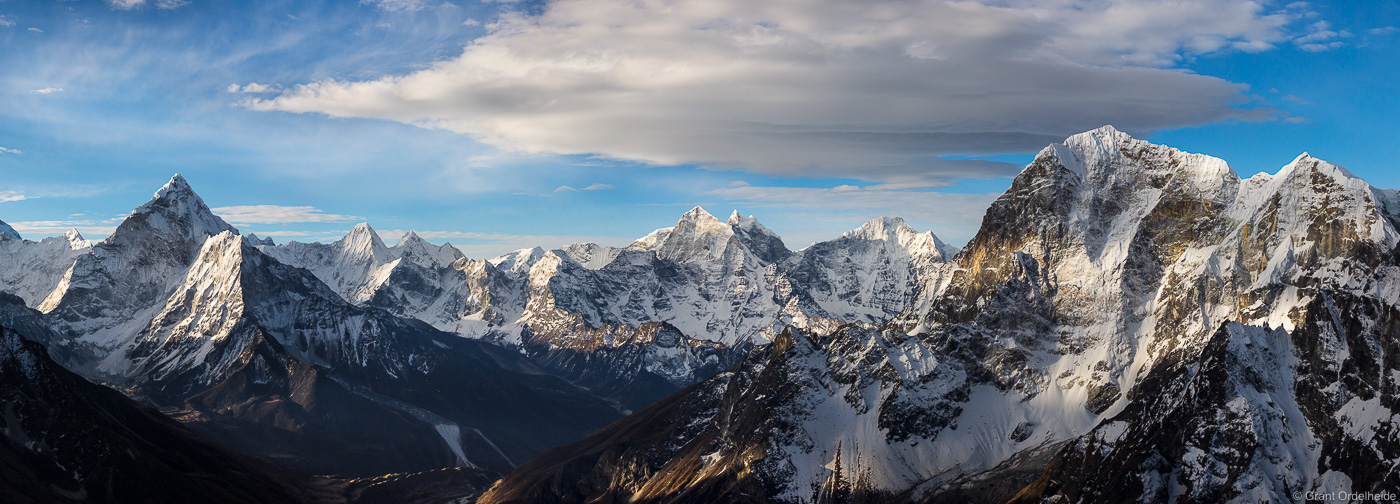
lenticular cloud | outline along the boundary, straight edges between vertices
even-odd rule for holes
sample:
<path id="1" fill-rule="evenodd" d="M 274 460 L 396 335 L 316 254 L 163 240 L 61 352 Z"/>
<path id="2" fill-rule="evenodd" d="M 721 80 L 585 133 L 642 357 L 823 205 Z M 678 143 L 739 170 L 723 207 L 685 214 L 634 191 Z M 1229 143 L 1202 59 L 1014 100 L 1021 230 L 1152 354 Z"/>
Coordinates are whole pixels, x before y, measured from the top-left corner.
<path id="1" fill-rule="evenodd" d="M 1173 68 L 1183 57 L 1214 52 L 1265 50 L 1288 38 L 1288 25 L 1304 13 L 1266 10 L 1257 3 L 1229 0 L 1182 2 L 847 2 L 693 2 L 565 0 L 552 3 L 538 15 L 506 14 L 459 56 L 416 72 L 364 81 L 329 80 L 298 85 L 274 96 L 243 101 L 250 109 L 384 119 L 463 133 L 484 142 L 514 151 L 596 155 L 655 164 L 697 164 L 787 176 L 832 176 L 933 187 L 954 178 L 1005 175 L 1010 166 L 950 162 L 944 156 L 1030 151 L 1072 132 L 1108 124 L 1139 132 L 1239 118 L 1270 118 L 1273 111 L 1252 107 L 1240 84 Z"/>

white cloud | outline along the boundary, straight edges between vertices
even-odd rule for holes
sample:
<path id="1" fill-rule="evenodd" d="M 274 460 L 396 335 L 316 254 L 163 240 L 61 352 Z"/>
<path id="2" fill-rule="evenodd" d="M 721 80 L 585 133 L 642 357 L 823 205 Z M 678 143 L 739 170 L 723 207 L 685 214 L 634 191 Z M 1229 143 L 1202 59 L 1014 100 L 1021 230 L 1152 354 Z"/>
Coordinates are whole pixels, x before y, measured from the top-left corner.
<path id="1" fill-rule="evenodd" d="M 462 23 L 462 26 L 467 27 L 472 27 L 479 26 L 482 24 L 479 20 L 469 18 Z"/>
<path id="2" fill-rule="evenodd" d="M 1331 29 L 1331 24 L 1324 20 L 1315 22 L 1309 26 L 1306 34 L 1293 39 L 1293 43 L 1304 51 L 1315 52 L 1320 52 L 1342 47 L 1344 43 L 1337 39 L 1350 37 L 1351 33 L 1344 30 L 1339 32 Z"/>
<path id="3" fill-rule="evenodd" d="M 28 27 L 27 30 L 28 31 L 32 33 L 44 33 L 44 30 L 41 29 L 36 27 Z"/>
<path id="4" fill-rule="evenodd" d="M 366 5 L 372 5 L 381 10 L 389 12 L 400 12 L 421 10 L 428 5 L 424 0 L 361 0 L 361 4 Z"/>
<path id="5" fill-rule="evenodd" d="M 16 22 L 10 21 L 5 15 L 0 15 L 0 27 L 4 27 L 6 28 L 14 26 Z"/>
<path id="6" fill-rule="evenodd" d="M 21 201 L 34 198 L 18 191 L 6 190 L 0 190 L 0 202 L 8 202 Z"/>
<path id="7" fill-rule="evenodd" d="M 23 154 L 23 151 L 17 149 L 13 149 L 4 147 L 0 147 L 0 154 Z"/>
<path id="8" fill-rule="evenodd" d="M 1393 26 L 1388 26 L 1384 27 L 1374 28 L 1367 30 L 1368 33 L 1374 35 L 1386 35 L 1394 33 L 1400 30 L 1400 28 Z"/>
<path id="9" fill-rule="evenodd" d="M 556 192 L 562 192 L 566 191 L 571 192 L 607 190 L 611 190 L 615 187 L 609 184 L 595 183 L 583 188 L 576 188 L 566 185 L 560 186 L 553 191 Z"/>
<path id="10" fill-rule="evenodd" d="M 84 220 L 36 221 L 21 221 L 8 223 L 22 235 L 27 237 L 34 236 L 47 236 L 60 235 L 72 229 L 76 229 L 87 238 L 110 235 L 115 229 L 121 219 L 112 219 L 106 221 Z"/>
<path id="11" fill-rule="evenodd" d="M 319 223 L 324 222 L 342 222 L 364 220 L 354 216 L 323 213 L 320 209 L 310 206 L 250 205 L 220 207 L 211 209 L 215 214 L 232 223 L 245 224 Z"/>
<path id="12" fill-rule="evenodd" d="M 241 86 L 238 84 L 231 84 L 225 89 L 229 93 L 268 93 L 281 91 L 281 88 L 277 86 L 267 85 L 254 82 Z"/>
<path id="13" fill-rule="evenodd" d="M 1240 84 L 1170 68 L 1193 55 L 1230 51 L 1262 51 L 1291 40 L 1290 24 L 1303 16 L 1299 6 L 1273 10 L 1250 0 L 1003 0 L 994 2 L 912 1 L 822 3 L 731 0 L 679 3 L 656 0 L 559 0 L 536 15 L 508 12 L 458 57 L 412 73 L 362 81 L 327 80 L 296 86 L 273 98 L 245 100 L 249 109 L 385 119 L 462 133 L 507 150 L 533 153 L 590 154 L 654 164 L 697 164 L 787 176 L 846 177 L 932 187 L 956 178 L 1008 174 L 1005 165 L 947 162 L 942 156 L 1032 151 L 1068 135 L 1107 124 L 1135 133 L 1232 119 L 1274 118 L 1273 110 L 1238 108 L 1250 102 Z"/>
<path id="14" fill-rule="evenodd" d="M 63 88 L 49 87 L 45 88 L 36 89 L 31 91 L 31 94 L 35 94 L 44 95 L 62 92 L 65 90 Z"/>
<path id="15" fill-rule="evenodd" d="M 178 8 L 189 4 L 189 0 L 154 0 L 154 2 L 149 2 L 146 0 L 108 0 L 108 3 L 112 8 L 122 10 L 131 10 L 147 6 L 152 4 L 159 9 L 168 10 Z"/>

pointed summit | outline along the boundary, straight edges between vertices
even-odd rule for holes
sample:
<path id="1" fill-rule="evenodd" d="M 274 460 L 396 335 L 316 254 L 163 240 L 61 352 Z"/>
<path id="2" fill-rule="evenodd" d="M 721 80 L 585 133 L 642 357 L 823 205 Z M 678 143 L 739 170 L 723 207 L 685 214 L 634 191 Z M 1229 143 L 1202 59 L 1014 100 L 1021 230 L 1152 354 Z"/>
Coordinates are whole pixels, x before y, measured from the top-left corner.
<path id="1" fill-rule="evenodd" d="M 410 230 L 390 249 L 398 256 L 416 264 L 427 267 L 447 267 L 464 256 L 452 244 L 434 245 L 421 237 L 415 232 Z"/>
<path id="2" fill-rule="evenodd" d="M 0 240 L 11 239 L 18 240 L 22 239 L 19 233 L 16 231 L 9 225 L 2 221 L 0 221 Z"/>
<path id="3" fill-rule="evenodd" d="M 250 234 L 244 237 L 244 242 L 252 246 L 274 246 L 276 245 L 274 241 L 271 237 L 260 237 L 255 234 Z"/>
<path id="4" fill-rule="evenodd" d="M 68 241 L 71 248 L 75 249 L 87 246 L 87 241 L 77 229 L 70 229 L 63 235 Z"/>
<path id="5" fill-rule="evenodd" d="M 755 229 L 760 230 L 768 234 L 774 234 L 758 222 L 756 218 L 751 215 L 746 217 L 741 215 L 737 210 L 734 210 L 726 222 L 730 226 L 740 229 L 749 230 Z"/>
<path id="6" fill-rule="evenodd" d="M 345 236 L 333 243 L 332 246 L 338 248 L 342 254 L 347 254 L 359 257 L 363 259 L 370 259 L 376 263 L 391 261 L 394 255 L 373 228 L 366 221 L 358 224 Z"/>
<path id="7" fill-rule="evenodd" d="M 708 212 L 700 206 L 697 205 L 682 215 L 678 223 L 683 222 L 693 223 L 699 226 L 703 226 L 711 224 L 723 224 L 716 217 Z"/>
<path id="8" fill-rule="evenodd" d="M 213 213 L 201 198 L 181 175 L 176 174 L 154 194 L 153 198 L 133 211 L 105 241 L 112 244 L 119 244 L 143 241 L 150 236 L 172 243 L 180 242 L 196 252 L 207 237 L 229 230 L 238 235 L 237 230 Z"/>
<path id="9" fill-rule="evenodd" d="M 784 257 L 789 253 L 779 237 L 750 217 L 739 217 L 737 210 L 731 215 L 728 223 L 720 221 L 701 207 L 696 206 L 682 216 L 675 226 L 656 230 L 631 244 L 628 249 L 656 251 L 660 258 L 685 262 L 701 257 L 720 258 L 733 240 L 764 261 L 771 262 Z"/>
<path id="10" fill-rule="evenodd" d="M 154 198 L 158 199 L 174 193 L 179 194 L 183 193 L 194 194 L 194 191 L 183 176 L 177 173 L 162 187 L 155 193 Z"/>

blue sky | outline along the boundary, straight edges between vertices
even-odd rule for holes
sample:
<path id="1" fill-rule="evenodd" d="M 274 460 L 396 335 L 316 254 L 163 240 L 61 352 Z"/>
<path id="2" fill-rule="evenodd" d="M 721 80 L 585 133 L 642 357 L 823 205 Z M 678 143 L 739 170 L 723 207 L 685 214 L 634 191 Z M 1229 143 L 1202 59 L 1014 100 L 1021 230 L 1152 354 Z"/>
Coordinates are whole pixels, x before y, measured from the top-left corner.
<path id="1" fill-rule="evenodd" d="M 97 239 L 175 173 L 182 173 L 210 204 L 244 231 L 306 241 L 333 239 L 366 220 L 391 240 L 407 228 L 481 258 L 525 246 L 591 241 L 620 245 L 673 221 L 697 203 L 723 218 L 733 209 L 757 216 L 796 249 L 882 215 L 899 215 L 957 245 L 971 237 L 985 207 L 1041 146 L 1105 123 L 1157 142 L 1225 158 L 1242 175 L 1275 170 L 1303 151 L 1342 165 L 1381 188 L 1400 187 L 1400 108 L 1393 84 L 1400 81 L 1400 8 L 1393 2 L 1254 2 L 1235 0 L 990 0 L 982 2 L 661 1 L 565 0 L 552 2 L 382 1 L 220 2 L 197 0 L 0 1 L 0 218 L 34 239 L 75 227 Z"/>

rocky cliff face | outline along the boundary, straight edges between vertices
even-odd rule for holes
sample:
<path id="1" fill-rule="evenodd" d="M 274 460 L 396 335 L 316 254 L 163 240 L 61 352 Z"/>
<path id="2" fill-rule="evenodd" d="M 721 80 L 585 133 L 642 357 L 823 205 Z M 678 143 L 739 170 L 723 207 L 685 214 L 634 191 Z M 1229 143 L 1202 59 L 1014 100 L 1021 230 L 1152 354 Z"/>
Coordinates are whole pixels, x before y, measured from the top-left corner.
<path id="1" fill-rule="evenodd" d="M 1393 317 L 1400 295 L 1394 198 L 1336 166 L 1304 155 L 1275 173 L 1241 179 L 1221 160 L 1146 143 L 1105 127 L 1045 148 L 989 210 L 980 232 L 951 263 L 920 275 L 924 289 L 883 329 L 848 324 L 835 331 L 800 331 L 750 351 L 741 364 L 575 444 L 553 451 L 512 473 L 482 498 L 482 502 L 747 502 L 869 502 L 918 500 L 1216 502 L 1292 501 L 1296 491 L 1379 491 L 1400 486 L 1388 461 L 1400 457 L 1394 429 L 1395 379 L 1400 376 Z"/>

